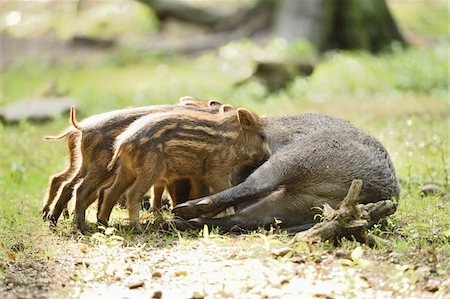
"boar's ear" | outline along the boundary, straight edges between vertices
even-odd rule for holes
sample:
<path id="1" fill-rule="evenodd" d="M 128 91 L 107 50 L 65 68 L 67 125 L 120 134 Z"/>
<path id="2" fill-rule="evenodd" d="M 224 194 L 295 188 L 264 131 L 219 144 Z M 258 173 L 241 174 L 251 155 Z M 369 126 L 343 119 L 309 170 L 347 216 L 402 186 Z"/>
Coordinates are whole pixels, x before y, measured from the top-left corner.
<path id="1" fill-rule="evenodd" d="M 251 130 L 258 126 L 258 122 L 256 117 L 249 110 L 242 108 L 238 108 L 237 110 L 237 114 L 238 120 L 241 126 L 244 130 Z"/>
<path id="2" fill-rule="evenodd" d="M 219 110 L 219 113 L 223 114 L 224 113 L 228 112 L 233 111 L 235 110 L 235 106 L 234 108 L 233 106 L 228 104 L 224 104 L 223 106 L 222 104 Z"/>

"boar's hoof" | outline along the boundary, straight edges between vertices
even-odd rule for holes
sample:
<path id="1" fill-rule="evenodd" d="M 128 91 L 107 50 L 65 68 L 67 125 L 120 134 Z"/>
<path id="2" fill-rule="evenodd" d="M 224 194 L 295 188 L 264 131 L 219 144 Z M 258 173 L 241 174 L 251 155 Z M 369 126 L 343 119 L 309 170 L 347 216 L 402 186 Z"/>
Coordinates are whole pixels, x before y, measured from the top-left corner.
<path id="1" fill-rule="evenodd" d="M 184 219 L 191 219 L 207 213 L 211 211 L 215 208 L 215 204 L 213 200 L 209 198 L 204 198 L 206 199 L 192 200 L 185 203 L 180 204 L 174 207 L 173 212 L 178 216 Z"/>
<path id="2" fill-rule="evenodd" d="M 198 215 L 195 208 L 196 208 L 195 203 L 192 203 L 196 200 L 192 200 L 185 203 L 180 204 L 175 206 L 172 211 L 174 214 L 184 219 L 189 219 L 194 218 Z"/>
<path id="3" fill-rule="evenodd" d="M 188 222 L 192 227 L 197 228 L 203 228 L 204 224 L 205 226 L 205 220 L 204 222 L 203 218 L 192 218 L 194 219 L 190 219 Z"/>
<path id="4" fill-rule="evenodd" d="M 208 198 L 202 200 L 198 202 L 197 202 L 196 206 L 201 209 L 209 208 L 214 206 L 214 204 L 213 200 L 212 200 Z"/>
<path id="5" fill-rule="evenodd" d="M 187 221 L 183 219 L 179 218 L 171 221 L 167 221 L 167 222 L 163 224 L 162 228 L 165 230 L 169 231 L 174 230 L 174 229 L 183 231 L 186 230 L 192 229 L 196 229 L 196 227 L 192 225 Z"/>

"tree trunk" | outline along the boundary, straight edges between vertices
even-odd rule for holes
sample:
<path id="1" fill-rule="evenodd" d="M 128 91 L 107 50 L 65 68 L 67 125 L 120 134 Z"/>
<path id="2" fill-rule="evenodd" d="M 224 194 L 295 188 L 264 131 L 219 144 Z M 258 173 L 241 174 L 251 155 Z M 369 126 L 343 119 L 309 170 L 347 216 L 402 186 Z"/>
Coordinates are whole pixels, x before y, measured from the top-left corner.
<path id="1" fill-rule="evenodd" d="M 406 44 L 384 0 L 259 0 L 254 7 L 240 10 L 232 15 L 216 10 L 194 7 L 186 3 L 175 0 L 137 0 L 151 7 L 162 21 L 168 18 L 173 18 L 208 28 L 215 34 L 219 34 L 235 38 L 247 37 L 254 38 L 264 33 L 269 37 L 282 37 L 289 41 L 301 38 L 308 40 L 321 51 L 332 49 L 362 49 L 374 52 L 378 52 L 389 47 L 394 40 L 402 44 Z M 197 45 L 200 50 L 218 47 L 230 40 L 225 38 L 216 39 L 212 42 L 205 42 L 205 45 Z"/>
<path id="2" fill-rule="evenodd" d="M 303 38 L 313 43 L 319 50 L 324 51 L 330 49 L 364 49 L 373 52 L 377 52 L 387 47 L 394 41 L 405 43 L 384 0 L 305 0 L 299 1 L 281 0 L 276 15 L 276 20 L 274 28 L 274 35 L 279 36 L 291 41 L 297 38 Z"/>

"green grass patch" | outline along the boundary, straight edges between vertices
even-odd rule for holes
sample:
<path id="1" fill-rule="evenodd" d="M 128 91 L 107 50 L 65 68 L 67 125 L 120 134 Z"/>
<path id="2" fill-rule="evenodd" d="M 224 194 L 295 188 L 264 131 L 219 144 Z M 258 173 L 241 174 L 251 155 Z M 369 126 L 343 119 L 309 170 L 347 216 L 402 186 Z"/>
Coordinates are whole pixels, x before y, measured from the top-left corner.
<path id="1" fill-rule="evenodd" d="M 259 82 L 252 81 L 240 86 L 233 86 L 232 71 L 223 68 L 228 59 L 209 53 L 192 60 L 174 57 L 141 56 L 125 51 L 112 54 L 95 64 L 76 64 L 67 63 L 48 66 L 27 61 L 12 65 L 2 71 L 2 95 L 0 102 L 1 106 L 29 97 L 39 96 L 42 87 L 52 80 L 78 100 L 81 117 L 123 107 L 176 102 L 180 96 L 190 95 L 202 98 L 214 98 L 233 105 L 247 107 L 261 114 L 272 115 L 295 114 L 314 111 L 345 118 L 379 138 L 391 154 L 402 184 L 403 191 L 398 210 L 392 220 L 392 228 L 382 228 L 395 243 L 392 249 L 403 254 L 415 249 L 431 248 L 448 249 L 450 203 L 438 197 L 421 197 L 418 190 L 421 185 L 433 180 L 449 193 L 448 118 L 448 44 L 440 44 L 433 48 L 396 50 L 392 53 L 373 56 L 366 53 L 335 53 L 328 55 L 310 78 L 297 77 L 285 90 L 270 95 Z M 66 163 L 64 142 L 49 142 L 42 139 L 43 135 L 59 133 L 69 124 L 65 116 L 41 125 L 25 122 L 17 126 L 0 125 L 0 260 L 7 261 L 14 246 L 23 241 L 24 251 L 14 253 L 20 258 L 44 258 L 52 254 L 53 234 L 40 219 L 40 209 L 49 176 L 64 169 Z M 180 235 L 149 233 L 146 239 L 121 230 L 116 233 L 130 243 L 143 241 L 151 245 L 163 240 L 167 247 L 180 239 Z M 63 220 L 55 235 L 71 238 L 79 238 L 70 227 L 70 221 Z M 124 212 L 116 211 L 113 217 L 118 220 Z M 92 222 L 95 211 L 91 208 L 88 214 Z M 183 234 L 181 240 L 197 237 Z M 92 242 L 90 238 L 80 238 L 84 243 Z"/>

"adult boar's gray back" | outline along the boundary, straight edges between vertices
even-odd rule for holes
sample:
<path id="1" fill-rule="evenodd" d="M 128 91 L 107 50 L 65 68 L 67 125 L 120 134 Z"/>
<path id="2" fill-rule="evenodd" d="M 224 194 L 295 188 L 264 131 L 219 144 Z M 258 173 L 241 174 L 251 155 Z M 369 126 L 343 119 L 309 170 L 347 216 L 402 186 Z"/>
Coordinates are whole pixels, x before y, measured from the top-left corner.
<path id="1" fill-rule="evenodd" d="M 275 223 L 275 219 L 282 221 L 280 226 L 292 230 L 304 228 L 306 224 L 314 223 L 314 216 L 326 202 L 335 208 L 345 196 L 353 179 L 363 179 L 363 187 L 360 194 L 360 203 L 366 203 L 399 198 L 400 188 L 397 176 L 392 162 L 386 150 L 378 140 L 344 120 L 318 114 L 303 114 L 305 115 L 263 118 L 263 124 L 273 155 L 241 183 L 220 193 L 179 205 L 174 209 L 175 213 L 185 219 L 192 219 L 188 222 L 194 226 L 201 227 L 205 224 L 227 231 L 234 228 L 253 229 Z M 212 216 L 232 205 L 245 206 L 242 210 L 233 215 L 220 218 L 207 218 L 202 215 Z M 184 226 L 179 222 L 180 228 Z"/>

